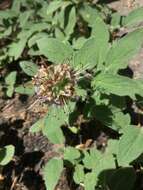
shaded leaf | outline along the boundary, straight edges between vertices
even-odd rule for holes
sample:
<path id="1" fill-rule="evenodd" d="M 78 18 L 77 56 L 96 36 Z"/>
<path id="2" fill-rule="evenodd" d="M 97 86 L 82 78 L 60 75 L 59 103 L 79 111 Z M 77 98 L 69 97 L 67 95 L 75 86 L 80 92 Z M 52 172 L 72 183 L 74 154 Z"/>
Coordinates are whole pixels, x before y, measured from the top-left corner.
<path id="1" fill-rule="evenodd" d="M 0 149 L 0 165 L 5 165 L 9 163 L 14 155 L 14 153 L 15 149 L 13 145 L 8 145 L 4 147 L 5 148 Z"/>

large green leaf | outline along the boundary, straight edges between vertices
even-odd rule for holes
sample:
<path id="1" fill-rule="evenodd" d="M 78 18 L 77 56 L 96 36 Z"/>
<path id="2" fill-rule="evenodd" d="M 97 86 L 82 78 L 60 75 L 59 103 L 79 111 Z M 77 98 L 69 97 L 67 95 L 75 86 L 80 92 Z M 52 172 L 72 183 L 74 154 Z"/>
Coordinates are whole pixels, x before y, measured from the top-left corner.
<path id="1" fill-rule="evenodd" d="M 130 33 L 124 37 L 119 40 L 115 42 L 114 42 L 112 46 L 108 52 L 106 59 L 106 65 L 105 71 L 109 72 L 116 73 L 119 69 L 126 68 L 129 60 L 138 52 L 141 47 L 141 46 L 143 43 L 143 29 L 138 29 Z"/>
<path id="2" fill-rule="evenodd" d="M 81 48 L 75 53 L 74 58 L 74 63 L 75 67 L 79 68 L 84 70 L 88 68 L 92 68 L 103 62 L 104 58 L 104 52 L 106 55 L 106 51 L 108 48 L 108 44 L 106 41 L 101 48 L 101 44 L 102 40 L 100 40 L 97 38 L 93 37 L 93 38 L 88 39 Z"/>
<path id="3" fill-rule="evenodd" d="M 91 35 L 95 37 L 96 41 L 95 48 L 96 53 L 95 54 L 95 58 L 98 64 L 99 64 L 98 67 L 100 70 L 102 67 L 102 65 L 105 60 L 106 55 L 109 49 L 109 43 L 108 45 L 109 38 L 109 34 L 108 27 L 104 22 L 101 17 L 97 17 L 95 20 L 94 24 L 92 26 L 92 33 Z"/>
<path id="4" fill-rule="evenodd" d="M 15 149 L 13 145 L 9 145 L 5 146 L 5 147 L 0 149 L 0 165 L 5 165 L 9 163 L 7 162 L 11 162 L 10 161 L 14 155 L 14 153 Z"/>
<path id="5" fill-rule="evenodd" d="M 53 38 L 42 38 L 37 41 L 38 46 L 40 50 L 41 54 L 45 55 L 48 59 L 50 61 L 54 63 L 61 63 L 68 59 L 70 59 L 73 53 L 73 51 L 70 45 L 69 44 L 65 44 L 58 40 Z"/>
<path id="6" fill-rule="evenodd" d="M 139 24 L 141 21 L 142 23 L 143 17 L 143 7 L 142 7 L 135 9 L 128 14 L 123 20 L 123 25 L 127 26 L 125 27 L 130 27 L 134 25 Z"/>
<path id="7" fill-rule="evenodd" d="M 143 129 L 138 127 L 132 126 L 128 127 L 127 127 L 125 131 L 124 129 L 124 133 L 121 138 L 119 142 L 119 147 L 117 157 L 118 161 L 121 166 L 125 166 L 129 165 L 129 163 L 136 159 L 138 157 L 143 153 L 143 148 L 142 144 L 143 140 Z"/>
<path id="8" fill-rule="evenodd" d="M 45 165 L 44 170 L 44 179 L 46 187 L 47 190 L 54 190 L 56 185 L 57 185 L 59 179 L 62 171 L 63 169 L 63 161 L 60 159 L 52 158 L 54 159 L 52 159 Z"/>
<path id="9" fill-rule="evenodd" d="M 135 99 L 135 94 L 140 94 L 142 90 L 142 85 L 138 83 L 139 82 L 133 79 L 130 79 L 130 78 L 118 75 L 106 74 L 102 74 L 102 73 L 98 75 L 93 79 L 92 86 L 95 90 L 98 89 L 102 91 L 104 93 L 114 94 L 120 96 L 129 96 L 134 99 Z"/>

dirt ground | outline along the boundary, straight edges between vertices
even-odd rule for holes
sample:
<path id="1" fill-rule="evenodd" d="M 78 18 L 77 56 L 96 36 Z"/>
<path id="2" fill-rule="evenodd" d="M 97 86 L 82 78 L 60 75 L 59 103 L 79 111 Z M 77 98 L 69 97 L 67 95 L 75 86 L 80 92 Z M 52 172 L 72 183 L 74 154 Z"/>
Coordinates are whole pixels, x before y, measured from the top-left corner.
<path id="1" fill-rule="evenodd" d="M 5 167 L 3 171 L 2 176 L 0 176 L 0 190 L 45 190 L 44 184 L 42 178 L 42 171 L 41 169 L 45 162 L 49 160 L 52 157 L 56 155 L 55 147 L 44 137 L 40 133 L 34 134 L 29 133 L 29 129 L 32 124 L 38 119 L 43 116 L 46 110 L 38 105 L 32 109 L 28 109 L 33 102 L 33 98 L 25 96 L 17 95 L 12 99 L 3 99 L 3 95 L 4 94 L 0 93 L 0 111 L 1 109 L 0 118 L 0 146 L 11 144 L 15 145 L 16 149 L 16 153 L 14 159 Z M 112 8 L 118 11 L 122 14 L 126 14 L 133 9 L 140 6 L 143 6 L 143 0 L 128 0 L 112 1 L 110 0 L 108 5 Z M 131 61 L 129 65 L 133 72 L 135 78 L 143 78 L 143 48 L 138 55 Z M 81 187 L 77 187 L 73 184 L 69 184 L 68 175 L 67 176 L 68 171 L 64 171 L 58 184 L 55 190 L 81 190 Z M 97 139 L 97 143 L 101 144 L 106 140 L 106 136 L 102 137 L 100 133 Z"/>

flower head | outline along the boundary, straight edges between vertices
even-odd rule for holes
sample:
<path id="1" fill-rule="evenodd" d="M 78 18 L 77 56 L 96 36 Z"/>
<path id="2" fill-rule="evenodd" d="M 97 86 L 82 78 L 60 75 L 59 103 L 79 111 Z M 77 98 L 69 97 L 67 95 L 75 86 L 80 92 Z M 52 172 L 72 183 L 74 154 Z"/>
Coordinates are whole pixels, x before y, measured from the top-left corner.
<path id="1" fill-rule="evenodd" d="M 38 97 L 41 101 L 50 103 L 51 104 L 63 105 L 64 104 L 66 100 L 73 98 L 75 94 L 75 88 L 76 80 L 75 73 L 71 67 L 67 64 L 60 64 L 58 65 L 51 65 L 46 67 L 42 65 L 35 76 L 33 78 L 33 83 L 35 87 L 35 91 Z"/>

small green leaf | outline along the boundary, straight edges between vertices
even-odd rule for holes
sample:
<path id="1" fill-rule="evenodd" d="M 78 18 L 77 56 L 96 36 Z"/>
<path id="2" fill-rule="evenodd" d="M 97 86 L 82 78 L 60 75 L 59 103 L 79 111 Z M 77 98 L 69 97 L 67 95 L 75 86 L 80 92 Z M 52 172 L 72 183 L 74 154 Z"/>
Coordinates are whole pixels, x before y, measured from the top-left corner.
<path id="1" fill-rule="evenodd" d="M 54 63 L 62 63 L 66 60 L 70 58 L 71 58 L 71 57 L 73 53 L 73 51 L 70 45 L 69 44 L 65 44 L 59 40 L 52 38 L 42 38 L 37 41 L 38 46 L 41 53 L 41 54 L 45 55 L 48 59 L 50 61 Z"/>
<path id="2" fill-rule="evenodd" d="M 79 164 L 78 163 L 75 167 L 74 174 L 73 173 L 73 178 L 76 184 L 77 183 L 78 184 L 83 183 L 84 179 L 84 169 L 83 165 Z"/>
<path id="3" fill-rule="evenodd" d="M 83 18 L 88 24 L 90 26 L 94 25 L 95 20 L 98 16 L 99 18 L 99 12 L 96 7 L 93 7 L 89 6 L 86 2 L 79 10 L 80 15 L 83 17 Z"/>
<path id="4" fill-rule="evenodd" d="M 44 37 L 48 37 L 48 34 L 44 32 L 39 32 L 37 33 L 31 37 L 28 41 L 28 46 L 31 47 L 35 44 L 38 39 L 39 41 L 39 39 Z"/>
<path id="5" fill-rule="evenodd" d="M 44 179 L 46 187 L 47 190 L 54 190 L 56 185 L 57 185 L 59 179 L 62 171 L 63 169 L 63 161 L 59 159 L 54 158 L 52 159 L 45 165 L 44 170 Z"/>
<path id="6" fill-rule="evenodd" d="M 64 160 L 67 160 L 72 162 L 73 164 L 74 162 L 74 160 L 78 159 L 80 157 L 80 153 L 79 150 L 73 147 L 68 146 L 70 147 L 65 148 L 64 153 Z"/>
<path id="7" fill-rule="evenodd" d="M 9 163 L 14 155 L 14 153 L 15 149 L 13 145 L 8 145 L 4 147 L 5 148 L 0 149 L 0 165 L 5 165 Z"/>
<path id="8" fill-rule="evenodd" d="M 143 15 L 143 7 L 142 7 L 135 9 L 128 14 L 123 20 L 123 25 L 127 27 L 133 27 L 131 26 L 136 25 L 140 23 L 141 21 L 142 23 Z"/>
<path id="9" fill-rule="evenodd" d="M 105 23 L 101 17 L 97 17 L 95 20 L 94 24 L 92 26 L 92 31 L 91 35 L 95 37 L 96 39 L 101 41 L 102 43 L 102 41 L 107 43 L 109 40 L 109 34 L 108 27 Z"/>
<path id="10" fill-rule="evenodd" d="M 32 62 L 28 61 L 21 61 L 20 64 L 21 69 L 28 75 L 30 76 L 34 76 L 37 72 L 38 70 L 38 66 Z"/>
<path id="11" fill-rule="evenodd" d="M 16 43 L 12 43 L 9 47 L 9 51 L 8 52 L 9 56 L 15 57 L 14 58 L 16 61 L 21 55 L 26 45 L 27 39 L 24 38 L 20 40 Z"/>
<path id="12" fill-rule="evenodd" d="M 17 72 L 15 71 L 12 72 L 6 76 L 5 81 L 7 85 L 12 86 L 15 84 Z"/>
<path id="13" fill-rule="evenodd" d="M 76 12 L 75 7 L 72 7 L 69 13 L 68 23 L 64 31 L 68 39 L 70 36 L 73 32 L 76 22 Z"/>
<path id="14" fill-rule="evenodd" d="M 19 19 L 20 25 L 20 27 L 24 27 L 26 24 L 30 16 L 32 15 L 33 11 L 31 10 L 30 10 L 20 13 Z"/>
<path id="15" fill-rule="evenodd" d="M 35 91 L 33 86 L 30 86 L 25 84 L 25 86 L 21 85 L 20 85 L 15 88 L 15 92 L 22 94 L 31 95 L 33 95 Z"/>
<path id="16" fill-rule="evenodd" d="M 5 81 L 7 86 L 7 90 L 6 93 L 8 97 L 12 97 L 12 96 L 14 89 L 14 84 L 15 86 L 17 72 L 15 71 L 12 72 L 8 75 L 6 76 Z"/>
<path id="17" fill-rule="evenodd" d="M 47 15 L 51 14 L 63 5 L 63 2 L 59 0 L 55 0 L 51 2 L 50 3 L 47 9 Z"/>
<path id="18" fill-rule="evenodd" d="M 119 13 L 116 12 L 112 14 L 111 25 L 111 27 L 113 30 L 119 28 L 120 27 L 121 17 Z"/>
<path id="19" fill-rule="evenodd" d="M 89 172 L 91 173 L 87 173 L 85 176 L 84 185 L 85 190 L 95 190 L 95 187 L 97 183 L 97 177 L 96 172 Z"/>
<path id="20" fill-rule="evenodd" d="M 41 131 L 44 126 L 44 123 L 45 121 L 43 117 L 42 119 L 40 119 L 35 123 L 31 126 L 30 131 L 31 133 L 35 133 Z"/>

